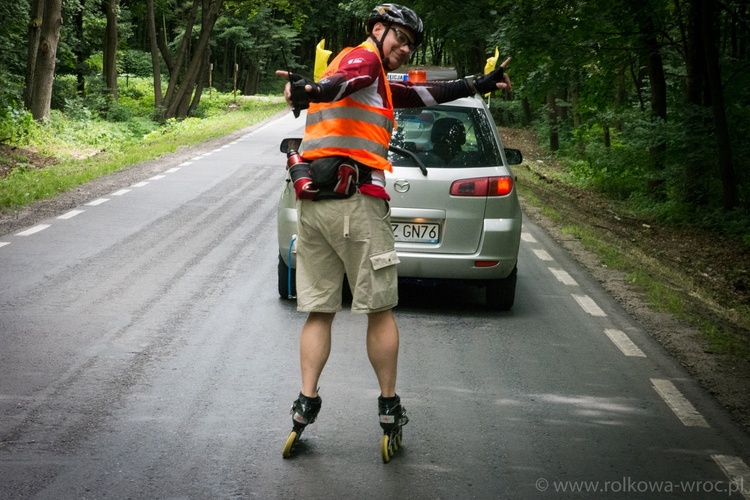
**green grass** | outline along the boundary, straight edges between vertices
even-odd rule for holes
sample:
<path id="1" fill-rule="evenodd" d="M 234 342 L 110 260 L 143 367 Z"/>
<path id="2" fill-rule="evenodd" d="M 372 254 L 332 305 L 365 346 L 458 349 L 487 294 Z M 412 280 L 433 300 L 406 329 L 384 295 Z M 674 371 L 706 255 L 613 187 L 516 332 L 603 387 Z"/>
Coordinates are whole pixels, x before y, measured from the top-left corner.
<path id="1" fill-rule="evenodd" d="M 162 126 L 144 117 L 133 116 L 123 123 L 96 119 L 74 120 L 59 112 L 53 113 L 49 123 L 35 126 L 22 146 L 59 159 L 58 164 L 40 170 L 24 166 L 15 169 L 6 177 L 0 180 L 0 209 L 15 209 L 41 199 L 49 198 L 106 174 L 174 152 L 181 146 L 189 146 L 220 137 L 257 123 L 286 108 L 286 103 L 278 97 L 232 99 L 228 96 L 214 94 L 213 98 L 204 97 L 202 101 L 201 118 L 190 118 L 180 121 L 170 120 Z"/>
<path id="2" fill-rule="evenodd" d="M 722 326 L 718 321 L 696 313 L 693 304 L 694 299 L 685 291 L 695 289 L 688 277 L 676 274 L 663 267 L 656 261 L 632 249 L 624 249 L 610 242 L 594 229 L 567 221 L 565 216 L 535 193 L 546 187 L 538 178 L 520 167 L 517 171 L 520 192 L 525 202 L 537 208 L 544 216 L 562 226 L 562 233 L 578 239 L 585 248 L 598 256 L 602 265 L 625 273 L 629 283 L 646 296 L 649 305 L 655 310 L 668 313 L 696 327 L 702 333 L 709 351 L 735 359 L 750 359 L 750 353 L 744 340 L 730 329 Z M 734 310 L 736 316 L 749 315 L 747 308 Z M 550 195 L 555 196 L 553 189 Z"/>

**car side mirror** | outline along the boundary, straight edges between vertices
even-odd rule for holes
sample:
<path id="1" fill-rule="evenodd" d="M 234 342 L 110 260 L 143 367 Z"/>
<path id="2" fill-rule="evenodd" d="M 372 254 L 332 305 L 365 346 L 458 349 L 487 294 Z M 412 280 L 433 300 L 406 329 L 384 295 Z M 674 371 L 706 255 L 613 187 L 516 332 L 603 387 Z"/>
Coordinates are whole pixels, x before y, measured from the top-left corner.
<path id="1" fill-rule="evenodd" d="M 520 165 L 523 161 L 523 157 L 521 151 L 517 149 L 511 148 L 504 148 L 505 156 L 507 161 L 509 165 Z"/>
<path id="2" fill-rule="evenodd" d="M 284 138 L 281 142 L 280 147 L 280 151 L 285 154 L 292 150 L 298 150 L 302 140 L 301 138 Z"/>

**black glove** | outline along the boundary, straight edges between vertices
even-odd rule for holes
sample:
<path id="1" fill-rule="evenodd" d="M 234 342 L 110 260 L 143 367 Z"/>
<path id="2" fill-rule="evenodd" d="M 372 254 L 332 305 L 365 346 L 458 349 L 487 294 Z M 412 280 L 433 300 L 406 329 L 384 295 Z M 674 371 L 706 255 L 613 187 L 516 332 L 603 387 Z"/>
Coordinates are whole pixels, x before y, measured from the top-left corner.
<path id="1" fill-rule="evenodd" d="M 312 80 L 301 75 L 290 73 L 289 77 L 291 84 L 291 98 L 295 117 L 298 117 L 301 110 L 308 108 L 313 96 L 319 94 L 319 86 Z M 312 91 L 308 92 L 305 88 L 307 84 L 312 86 Z"/>
<path id="2" fill-rule="evenodd" d="M 477 77 L 474 81 L 474 86 L 478 94 L 483 94 L 498 90 L 496 83 L 504 81 L 504 67 L 499 67 L 488 74 Z"/>

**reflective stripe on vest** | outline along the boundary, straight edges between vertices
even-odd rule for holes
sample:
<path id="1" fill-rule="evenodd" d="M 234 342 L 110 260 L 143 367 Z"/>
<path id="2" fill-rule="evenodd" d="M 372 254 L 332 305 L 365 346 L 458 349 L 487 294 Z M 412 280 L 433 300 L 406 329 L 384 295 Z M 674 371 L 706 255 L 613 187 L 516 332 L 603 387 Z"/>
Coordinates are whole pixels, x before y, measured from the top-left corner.
<path id="1" fill-rule="evenodd" d="M 387 96 L 386 109 L 364 104 L 355 100 L 348 96 L 340 100 L 329 103 L 311 103 L 308 111 L 305 132 L 300 151 L 307 161 L 330 156 L 346 156 L 368 166 L 382 170 L 392 171 L 392 167 L 387 158 L 388 149 L 394 124 L 394 118 L 390 88 L 386 81 L 385 69 L 381 71 L 381 77 L 384 82 Z M 333 73 L 337 70 L 341 61 L 354 47 L 341 52 L 326 70 L 324 77 Z M 366 42 L 359 46 L 372 51 L 373 46 Z"/>

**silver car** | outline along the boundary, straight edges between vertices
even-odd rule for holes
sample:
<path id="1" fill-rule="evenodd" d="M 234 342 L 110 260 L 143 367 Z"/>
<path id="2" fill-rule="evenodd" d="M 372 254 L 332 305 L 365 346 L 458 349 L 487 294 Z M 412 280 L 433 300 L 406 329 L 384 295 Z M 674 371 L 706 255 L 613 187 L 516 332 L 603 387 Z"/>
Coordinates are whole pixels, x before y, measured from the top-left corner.
<path id="1" fill-rule="evenodd" d="M 521 164 L 521 151 L 503 148 L 494 120 L 484 102 L 478 98 L 464 98 L 448 103 L 429 107 L 396 109 L 397 127 L 393 133 L 389 155 L 394 171 L 386 176 L 386 189 L 391 197 L 391 221 L 399 257 L 398 272 L 400 281 L 415 283 L 432 283 L 436 280 L 465 282 L 486 288 L 486 307 L 495 310 L 508 311 L 514 304 L 522 216 L 510 165 Z M 288 174 L 278 207 L 278 240 L 279 246 L 278 287 L 281 298 L 294 298 L 297 219 L 294 190 Z M 288 139 L 282 142 L 282 151 L 286 151 Z"/>

